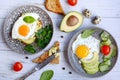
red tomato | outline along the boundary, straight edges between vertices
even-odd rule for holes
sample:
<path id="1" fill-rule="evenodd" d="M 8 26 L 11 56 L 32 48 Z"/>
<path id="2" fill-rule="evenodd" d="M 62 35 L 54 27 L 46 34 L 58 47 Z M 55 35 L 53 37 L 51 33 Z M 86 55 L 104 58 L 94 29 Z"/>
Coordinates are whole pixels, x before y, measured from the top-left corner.
<path id="1" fill-rule="evenodd" d="M 110 53 L 110 49 L 111 50 L 109 45 L 104 45 L 101 47 L 101 51 L 104 55 L 108 55 Z"/>
<path id="2" fill-rule="evenodd" d="M 23 66 L 21 62 L 16 62 L 13 66 L 13 70 L 15 71 L 19 71 L 22 70 Z"/>
<path id="3" fill-rule="evenodd" d="M 68 0 L 68 3 L 73 6 L 75 6 L 77 4 L 77 0 Z"/>

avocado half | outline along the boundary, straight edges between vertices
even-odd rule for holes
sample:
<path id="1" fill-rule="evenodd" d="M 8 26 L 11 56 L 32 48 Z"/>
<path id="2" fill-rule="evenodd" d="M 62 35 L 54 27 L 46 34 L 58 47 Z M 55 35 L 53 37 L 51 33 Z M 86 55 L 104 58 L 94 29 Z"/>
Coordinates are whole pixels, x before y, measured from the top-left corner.
<path id="1" fill-rule="evenodd" d="M 60 30 L 64 32 L 70 32 L 75 30 L 81 26 L 83 22 L 84 18 L 83 19 L 83 15 L 78 12 L 72 11 L 74 12 L 69 12 L 63 19 L 60 26 Z"/>

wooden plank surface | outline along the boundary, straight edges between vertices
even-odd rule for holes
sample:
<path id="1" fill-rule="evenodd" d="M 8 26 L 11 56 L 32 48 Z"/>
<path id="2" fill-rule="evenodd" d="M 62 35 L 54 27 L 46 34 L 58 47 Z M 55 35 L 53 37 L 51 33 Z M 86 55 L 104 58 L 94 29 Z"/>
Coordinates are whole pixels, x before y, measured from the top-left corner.
<path id="1" fill-rule="evenodd" d="M 54 26 L 55 32 L 52 40 L 45 50 L 46 50 L 52 46 L 55 41 L 60 41 L 61 43 L 61 57 L 60 64 L 58 65 L 52 65 L 50 64 L 46 66 L 42 69 L 36 72 L 32 75 L 27 78 L 26 80 L 39 80 L 40 76 L 42 72 L 48 69 L 50 69 L 54 70 L 55 73 L 53 79 L 51 80 L 92 80 L 94 79 L 88 78 L 84 78 L 86 77 L 81 76 L 74 71 L 69 64 L 66 57 L 67 50 L 67 46 L 72 36 L 78 31 L 83 28 L 91 26 L 95 26 L 95 25 L 92 24 L 90 19 L 86 19 L 85 18 L 84 23 L 81 28 L 73 32 L 69 33 L 60 32 L 59 27 L 59 25 L 63 16 L 47 11 L 44 6 L 44 1 L 46 0 L 1 0 L 0 5 L 0 46 L 0 80 L 14 80 L 19 77 L 23 75 L 34 67 L 36 64 L 31 62 L 31 60 L 43 53 L 44 51 L 34 55 L 25 55 L 16 53 L 11 50 L 6 44 L 3 38 L 2 33 L 3 33 L 2 30 L 4 21 L 6 18 L 13 10 L 22 5 L 26 5 L 30 4 L 32 5 L 36 5 L 40 7 L 46 11 L 50 16 L 52 19 Z M 78 0 L 78 4 L 77 5 L 73 7 L 67 4 L 67 0 L 60 0 L 66 14 L 67 13 L 70 11 L 76 11 L 80 12 L 84 9 L 87 8 L 92 11 L 93 16 L 95 16 L 97 15 L 102 17 L 102 22 L 98 25 L 96 26 L 98 27 L 102 28 L 110 32 L 113 36 L 117 42 L 119 48 L 120 44 L 120 21 L 120 0 Z M 117 62 L 117 63 L 113 69 L 110 73 L 104 76 L 99 78 L 96 78 L 93 80 L 119 80 L 120 72 L 120 55 Z M 15 61 L 20 61 L 23 63 L 24 67 L 22 71 L 18 72 L 13 72 L 11 69 L 12 66 Z M 26 56 L 30 57 L 28 58 L 30 59 L 25 59 Z M 65 67 L 65 70 L 62 70 L 62 67 Z M 69 74 L 69 72 L 72 72 L 72 74 Z M 61 36 L 64 36 L 62 39 Z"/>

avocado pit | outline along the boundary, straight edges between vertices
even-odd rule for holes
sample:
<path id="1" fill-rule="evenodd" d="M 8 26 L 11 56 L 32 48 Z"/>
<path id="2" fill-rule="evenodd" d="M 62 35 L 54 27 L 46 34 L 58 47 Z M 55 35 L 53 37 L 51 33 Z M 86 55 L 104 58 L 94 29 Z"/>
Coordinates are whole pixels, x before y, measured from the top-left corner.
<path id="1" fill-rule="evenodd" d="M 79 20 L 76 16 L 72 15 L 67 19 L 67 25 L 73 27 L 71 26 L 75 26 L 79 21 Z"/>

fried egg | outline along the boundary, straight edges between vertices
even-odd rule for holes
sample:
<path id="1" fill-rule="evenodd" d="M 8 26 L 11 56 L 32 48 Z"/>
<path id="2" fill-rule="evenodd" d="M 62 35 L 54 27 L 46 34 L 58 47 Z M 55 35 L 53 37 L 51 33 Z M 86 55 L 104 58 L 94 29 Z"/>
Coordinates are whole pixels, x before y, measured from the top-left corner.
<path id="1" fill-rule="evenodd" d="M 92 36 L 90 36 L 87 38 L 82 38 L 80 33 L 74 42 L 73 42 L 72 46 L 73 54 L 74 52 L 79 59 L 84 59 L 82 58 L 87 59 L 91 59 L 93 56 L 93 52 L 95 52 L 99 53 L 100 49 L 99 46 L 100 42 L 101 41 Z"/>
<path id="2" fill-rule="evenodd" d="M 24 14 L 20 17 L 18 19 L 14 24 L 13 26 L 12 33 L 12 38 L 14 39 L 18 39 L 25 40 L 30 38 L 34 36 L 35 36 L 36 29 L 37 25 L 37 21 L 39 17 L 39 15 L 35 13 L 26 13 Z M 26 17 L 27 16 L 30 16 L 34 18 L 36 20 L 32 23 L 27 23 L 23 20 L 25 16 Z"/>

